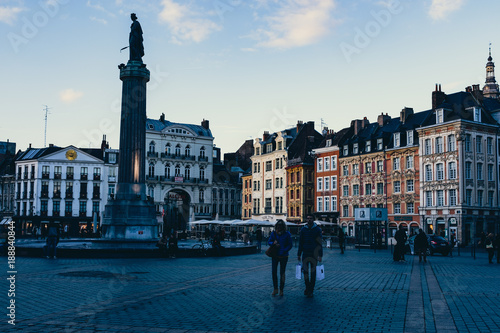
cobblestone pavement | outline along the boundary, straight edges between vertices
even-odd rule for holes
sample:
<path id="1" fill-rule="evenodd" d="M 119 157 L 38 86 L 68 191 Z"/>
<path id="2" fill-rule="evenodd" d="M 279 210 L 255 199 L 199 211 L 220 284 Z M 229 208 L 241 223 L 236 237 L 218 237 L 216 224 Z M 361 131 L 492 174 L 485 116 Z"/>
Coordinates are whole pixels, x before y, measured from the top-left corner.
<path id="1" fill-rule="evenodd" d="M 465 254 L 451 258 L 438 256 L 430 257 L 427 264 L 419 263 L 417 258 L 407 256 L 407 262 L 393 262 L 389 251 L 348 251 L 342 256 L 338 250 L 325 249 L 324 263 L 326 279 L 317 282 L 313 298 L 305 298 L 303 280 L 295 280 L 296 256 L 291 256 L 287 268 L 287 278 L 284 297 L 271 297 L 272 285 L 269 259 L 263 254 L 218 258 L 136 259 L 67 259 L 17 258 L 16 295 L 16 326 L 8 325 L 6 317 L 7 298 L 2 296 L 4 313 L 0 331 L 47 332 L 307 332 L 500 332 L 500 289 L 499 282 L 500 264 L 488 264 L 486 256 L 481 253 L 476 260 Z M 2 295 L 7 295 L 8 287 L 6 279 L 2 279 L 0 286 Z M 2 261 L 7 272 L 6 257 Z"/>

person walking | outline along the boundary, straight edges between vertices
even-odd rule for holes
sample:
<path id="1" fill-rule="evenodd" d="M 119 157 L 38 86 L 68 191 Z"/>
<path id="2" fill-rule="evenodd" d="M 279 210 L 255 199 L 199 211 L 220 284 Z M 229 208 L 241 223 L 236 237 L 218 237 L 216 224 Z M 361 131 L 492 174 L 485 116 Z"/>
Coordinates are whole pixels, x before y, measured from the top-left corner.
<path id="1" fill-rule="evenodd" d="M 399 224 L 399 229 L 396 233 L 394 237 L 397 242 L 396 246 L 395 247 L 393 259 L 395 261 L 405 261 L 404 253 L 405 251 L 405 243 L 407 239 L 407 236 L 405 230 L 403 229 L 403 225 Z"/>
<path id="2" fill-rule="evenodd" d="M 168 257 L 168 242 L 167 233 L 163 233 L 162 237 L 159 240 L 156 245 L 159 249 L 160 253 L 160 256 L 164 257 Z"/>
<path id="3" fill-rule="evenodd" d="M 455 246 L 457 243 L 455 232 L 452 232 L 450 238 L 450 252 L 449 252 L 451 257 L 453 257 L 453 250 Z"/>
<path id="4" fill-rule="evenodd" d="M 493 263 L 494 251 L 495 250 L 494 245 L 494 237 L 492 233 L 489 233 L 485 241 L 485 247 L 488 253 L 488 259 L 490 264 Z"/>
<path id="5" fill-rule="evenodd" d="M 262 234 L 262 230 L 259 226 L 258 229 L 256 231 L 256 238 L 257 246 L 257 250 L 260 254 L 261 250 Z"/>
<path id="6" fill-rule="evenodd" d="M 56 250 L 60 235 L 60 227 L 53 222 L 50 222 L 48 228 L 47 232 L 46 249 L 47 252 L 46 255 L 47 260 L 48 258 L 57 259 L 56 254 Z"/>
<path id="7" fill-rule="evenodd" d="M 176 231 L 174 232 L 173 232 L 168 241 L 168 248 L 169 258 L 176 258 L 178 247 L 178 240 L 177 231 Z"/>
<path id="8" fill-rule="evenodd" d="M 308 215 L 306 218 L 306 225 L 301 228 L 300 233 L 298 253 L 298 260 L 302 262 L 302 270 L 304 274 L 305 285 L 306 287 L 304 294 L 308 297 L 313 297 L 313 295 L 316 279 L 316 269 L 317 263 L 322 261 L 323 252 L 322 243 L 322 231 L 320 227 L 315 224 L 312 216 Z"/>
<path id="9" fill-rule="evenodd" d="M 341 254 L 344 254 L 345 246 L 345 242 L 346 236 L 342 228 L 339 228 L 338 235 L 339 242 L 339 246 L 341 251 Z"/>
<path id="10" fill-rule="evenodd" d="M 285 283 L 286 268 L 290 251 L 293 245 L 291 234 L 286 229 L 286 223 L 280 219 L 275 223 L 275 230 L 271 234 L 268 241 L 268 246 L 273 246 L 277 248 L 276 255 L 272 257 L 272 271 L 273 291 L 271 296 L 276 296 L 278 293 L 278 278 L 277 273 L 278 263 L 280 267 L 279 296 L 283 296 L 283 292 Z"/>
<path id="11" fill-rule="evenodd" d="M 414 242 L 414 248 L 416 253 L 418 253 L 419 257 L 419 262 L 422 262 L 422 256 L 425 263 L 426 261 L 427 251 L 428 245 L 429 247 L 427 236 L 423 230 L 424 229 L 419 229 L 419 234 L 415 237 Z"/>

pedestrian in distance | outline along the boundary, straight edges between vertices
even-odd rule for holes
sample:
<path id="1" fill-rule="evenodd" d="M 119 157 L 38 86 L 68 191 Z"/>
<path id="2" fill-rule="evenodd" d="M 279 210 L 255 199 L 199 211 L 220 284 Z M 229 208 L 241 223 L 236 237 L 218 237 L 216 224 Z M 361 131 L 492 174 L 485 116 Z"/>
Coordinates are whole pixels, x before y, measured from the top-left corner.
<path id="1" fill-rule="evenodd" d="M 429 247 L 427 236 L 423 230 L 424 229 L 419 229 L 419 234 L 415 237 L 414 242 L 414 248 L 416 253 L 418 253 L 419 257 L 419 262 L 422 262 L 422 256 L 424 261 L 424 262 L 428 262 L 426 260 L 428 245 Z"/>
<path id="2" fill-rule="evenodd" d="M 47 258 L 57 259 L 56 255 L 56 251 L 57 245 L 59 241 L 60 235 L 60 229 L 54 222 L 50 222 L 48 228 L 47 232 L 46 249 L 46 258 L 49 259 Z"/>
<path id="3" fill-rule="evenodd" d="M 495 250 L 494 245 L 494 237 L 492 233 L 489 233 L 485 241 L 485 247 L 488 253 L 488 259 L 490 264 L 493 263 L 494 251 Z"/>
<path id="4" fill-rule="evenodd" d="M 69 238 L 69 228 L 68 224 L 65 224 L 63 228 L 63 238 Z"/>
<path id="5" fill-rule="evenodd" d="M 34 225 L 32 232 L 33 237 L 36 239 L 38 239 L 38 228 L 35 226 Z"/>
<path id="6" fill-rule="evenodd" d="M 168 242 L 167 233 L 163 233 L 162 237 L 159 240 L 156 245 L 159 248 L 160 254 L 163 257 L 168 257 Z"/>
<path id="7" fill-rule="evenodd" d="M 286 224 L 283 220 L 279 219 L 275 225 L 275 230 L 271 234 L 268 241 L 268 245 L 276 248 L 275 254 L 272 258 L 272 271 L 273 291 L 271 296 L 276 296 L 278 293 L 278 263 L 280 266 L 279 296 L 283 296 L 283 293 L 285 284 L 286 268 L 289 256 L 289 252 L 292 248 L 293 244 L 290 232 L 287 231 Z"/>
<path id="8" fill-rule="evenodd" d="M 498 262 L 500 265 L 500 234 L 498 233 L 497 232 L 494 242 L 494 247 L 496 251 L 497 264 Z"/>
<path id="9" fill-rule="evenodd" d="M 455 232 L 452 232 L 450 236 L 450 252 L 449 252 L 451 257 L 453 257 L 453 250 L 455 246 L 457 243 Z"/>
<path id="10" fill-rule="evenodd" d="M 345 242 L 346 236 L 342 228 L 339 228 L 338 235 L 339 242 L 339 246 L 341 251 L 341 254 L 344 254 L 345 246 Z"/>
<path id="11" fill-rule="evenodd" d="M 298 260 L 302 262 L 302 270 L 304 274 L 305 285 L 306 287 L 304 294 L 308 297 L 313 297 L 316 279 L 316 269 L 317 263 L 322 261 L 323 252 L 322 243 L 322 231 L 320 227 L 314 223 L 314 219 L 310 214 L 306 218 L 306 225 L 301 228 L 300 233 L 298 253 Z"/>
<path id="12" fill-rule="evenodd" d="M 178 247 L 178 240 L 177 231 L 174 231 L 168 241 L 168 250 L 169 258 L 176 258 Z"/>
<path id="13" fill-rule="evenodd" d="M 257 250 L 260 254 L 261 251 L 261 247 L 262 237 L 262 230 L 259 226 L 256 231 L 256 236 L 255 236 L 257 244 Z"/>
<path id="14" fill-rule="evenodd" d="M 403 230 L 403 225 L 399 224 L 399 229 L 396 233 L 394 237 L 397 242 L 397 243 L 394 250 L 393 260 L 396 261 L 405 261 L 404 253 L 405 251 L 405 243 L 407 239 L 406 233 L 404 229 Z"/>

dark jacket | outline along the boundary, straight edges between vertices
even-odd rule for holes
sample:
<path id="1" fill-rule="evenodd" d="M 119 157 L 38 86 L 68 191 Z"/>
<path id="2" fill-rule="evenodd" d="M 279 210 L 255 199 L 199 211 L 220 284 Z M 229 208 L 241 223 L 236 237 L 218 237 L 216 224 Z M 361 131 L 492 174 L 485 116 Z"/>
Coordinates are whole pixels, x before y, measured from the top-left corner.
<path id="1" fill-rule="evenodd" d="M 307 224 L 301 228 L 300 233 L 299 245 L 298 252 L 298 256 L 301 256 L 303 254 L 307 257 L 314 257 L 318 256 L 321 257 L 323 256 L 322 241 L 322 231 L 320 227 L 314 223 L 311 229 Z"/>
<path id="2" fill-rule="evenodd" d="M 282 257 L 286 257 L 290 255 L 288 253 L 291 249 L 293 245 L 291 236 L 290 232 L 286 231 L 279 235 L 274 231 L 273 231 L 270 236 L 268 241 L 268 245 L 270 246 L 274 243 L 275 239 L 280 245 L 278 249 L 278 256 Z"/>
<path id="3" fill-rule="evenodd" d="M 397 245 L 401 246 L 404 245 L 407 239 L 406 232 L 403 230 L 401 229 L 396 232 L 395 237 L 394 237 L 397 242 Z"/>
<path id="4" fill-rule="evenodd" d="M 422 232 L 417 235 L 414 240 L 414 246 L 416 250 L 420 250 L 420 249 L 424 250 L 428 248 L 428 241 L 427 236 L 426 234 Z"/>

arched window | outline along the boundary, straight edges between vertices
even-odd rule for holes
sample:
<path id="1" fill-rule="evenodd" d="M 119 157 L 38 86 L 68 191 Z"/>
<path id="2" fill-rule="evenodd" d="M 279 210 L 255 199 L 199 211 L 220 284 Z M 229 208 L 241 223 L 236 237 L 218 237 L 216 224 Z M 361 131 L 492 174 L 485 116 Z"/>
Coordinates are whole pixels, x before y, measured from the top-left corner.
<path id="1" fill-rule="evenodd" d="M 203 167 L 200 167 L 200 180 L 204 180 L 205 175 L 205 171 Z"/>
<path id="2" fill-rule="evenodd" d="M 202 203 L 204 202 L 204 191 L 202 188 L 199 192 L 199 202 Z"/>
<path id="3" fill-rule="evenodd" d="M 170 164 L 166 164 L 165 167 L 165 178 L 170 178 L 171 171 L 170 168 Z"/>
<path id="4" fill-rule="evenodd" d="M 154 178 L 155 172 L 155 167 L 154 163 L 150 163 L 149 165 L 149 169 L 148 176 L 152 178 L 153 176 Z"/>
<path id="5" fill-rule="evenodd" d="M 165 147 L 165 153 L 166 155 L 170 155 L 171 153 L 171 147 L 170 143 L 167 143 Z"/>
<path id="6" fill-rule="evenodd" d="M 175 168 L 175 177 L 180 177 L 181 174 L 180 169 L 180 165 L 176 165 Z"/>
<path id="7" fill-rule="evenodd" d="M 188 180 L 190 179 L 190 166 L 186 166 L 185 169 L 185 179 Z"/>
<path id="8" fill-rule="evenodd" d="M 205 153 L 205 147 L 201 147 L 200 150 L 200 157 L 205 157 L 206 156 Z"/>
<path id="9" fill-rule="evenodd" d="M 181 149 L 180 144 L 177 144 L 175 148 L 175 155 L 178 156 L 181 154 Z"/>
<path id="10" fill-rule="evenodd" d="M 185 156 L 190 156 L 190 147 L 188 144 L 185 149 Z"/>
<path id="11" fill-rule="evenodd" d="M 153 141 L 151 141 L 149 145 L 149 151 L 150 153 L 154 153 L 155 151 L 155 142 Z"/>

